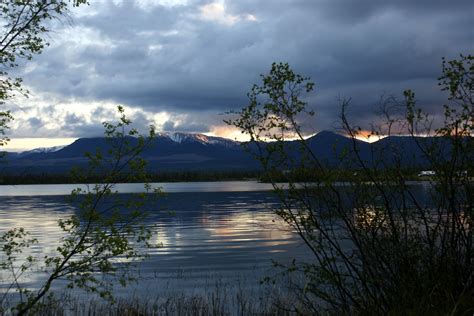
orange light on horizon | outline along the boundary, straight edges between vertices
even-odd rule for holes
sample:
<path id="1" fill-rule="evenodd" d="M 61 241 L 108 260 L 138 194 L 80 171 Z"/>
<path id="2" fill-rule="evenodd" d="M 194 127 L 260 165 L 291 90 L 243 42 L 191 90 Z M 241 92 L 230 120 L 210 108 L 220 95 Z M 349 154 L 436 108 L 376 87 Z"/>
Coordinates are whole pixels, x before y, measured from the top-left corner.
<path id="1" fill-rule="evenodd" d="M 12 138 L 7 144 L 0 149 L 5 151 L 18 152 L 30 150 L 37 148 L 45 148 L 59 146 L 65 146 L 70 144 L 74 142 L 78 138 Z"/>
<path id="2" fill-rule="evenodd" d="M 212 136 L 221 137 L 238 141 L 242 142 L 245 141 L 249 141 L 250 139 L 249 135 L 244 134 L 239 130 L 235 127 L 224 125 L 220 125 L 222 126 L 212 126 L 210 132 L 204 133 L 204 134 L 208 136 Z"/>
<path id="3" fill-rule="evenodd" d="M 376 135 L 372 132 L 367 130 L 360 130 L 362 131 L 358 131 L 357 135 L 355 137 L 356 139 L 370 143 L 372 143 L 380 140 L 388 136 L 386 135 Z"/>

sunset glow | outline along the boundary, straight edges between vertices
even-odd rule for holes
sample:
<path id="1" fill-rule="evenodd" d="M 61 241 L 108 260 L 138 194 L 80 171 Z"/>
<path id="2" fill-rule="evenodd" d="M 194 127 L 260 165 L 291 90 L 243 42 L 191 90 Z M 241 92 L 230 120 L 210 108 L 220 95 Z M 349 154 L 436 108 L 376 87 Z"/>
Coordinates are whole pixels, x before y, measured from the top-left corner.
<path id="1" fill-rule="evenodd" d="M 74 142 L 78 138 L 16 138 L 10 140 L 7 145 L 3 147 L 3 150 L 14 152 L 20 152 L 29 150 L 37 148 L 45 148 L 57 146 L 63 146 L 68 145 Z"/>

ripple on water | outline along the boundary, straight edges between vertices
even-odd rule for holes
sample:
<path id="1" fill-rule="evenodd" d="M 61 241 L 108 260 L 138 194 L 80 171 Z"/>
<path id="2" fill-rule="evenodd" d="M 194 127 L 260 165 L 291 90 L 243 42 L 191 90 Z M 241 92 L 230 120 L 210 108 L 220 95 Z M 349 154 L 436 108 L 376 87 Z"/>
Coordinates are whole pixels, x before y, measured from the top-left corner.
<path id="1" fill-rule="evenodd" d="M 295 257 L 305 257 L 306 250 L 297 235 L 284 229 L 285 226 L 272 211 L 272 207 L 278 206 L 276 200 L 267 192 L 202 192 L 198 193 L 170 193 L 160 200 L 158 209 L 151 211 L 145 223 L 155 233 L 152 242 L 160 247 L 146 249 L 150 257 L 139 265 L 140 281 L 150 285 L 155 282 L 172 284 L 182 287 L 194 287 L 209 282 L 209 278 L 233 278 L 237 275 L 253 284 L 272 268 L 272 259 L 285 262 Z M 63 235 L 57 224 L 58 220 L 72 215 L 78 210 L 67 202 L 64 196 L 17 196 L 15 197 L 0 197 L 0 233 L 14 227 L 23 227 L 39 240 L 38 244 L 28 249 L 24 254 L 40 257 L 54 253 L 60 239 Z M 40 282 L 40 276 L 28 275 L 30 283 Z M 177 280 L 177 271 L 186 276 Z"/>

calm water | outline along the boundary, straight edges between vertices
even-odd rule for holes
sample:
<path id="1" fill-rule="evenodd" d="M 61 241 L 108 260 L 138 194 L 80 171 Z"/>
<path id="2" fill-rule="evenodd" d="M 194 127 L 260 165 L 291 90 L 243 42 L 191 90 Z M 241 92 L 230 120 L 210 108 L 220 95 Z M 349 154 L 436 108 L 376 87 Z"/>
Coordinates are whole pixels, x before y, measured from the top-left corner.
<path id="1" fill-rule="evenodd" d="M 244 284 L 249 287 L 256 286 L 261 278 L 275 273 L 271 261 L 288 262 L 293 258 L 303 258 L 306 252 L 305 247 L 296 234 L 288 230 L 284 224 L 271 210 L 279 205 L 270 191 L 271 185 L 241 181 L 232 182 L 172 183 L 160 185 L 168 194 L 160 198 L 159 205 L 149 216 L 146 223 L 154 232 L 153 243 L 163 245 L 149 250 L 150 257 L 138 266 L 139 283 L 124 291 L 152 295 L 158 294 L 162 291 L 172 292 L 195 291 L 212 286 L 217 282 L 224 284 Z M 0 232 L 15 227 L 23 227 L 41 242 L 28 250 L 28 254 L 40 257 L 44 255 L 53 253 L 62 234 L 57 226 L 57 220 L 72 215 L 77 210 L 66 201 L 66 194 L 78 185 L 22 185 L 22 186 L 0 186 Z M 33 288 L 45 277 L 40 271 L 25 276 L 23 281 Z M 116 186 L 120 192 L 135 192 L 141 189 L 140 185 L 126 184 Z"/>
<path id="2" fill-rule="evenodd" d="M 268 183 L 260 183 L 256 181 L 222 181 L 220 182 L 188 182 L 166 183 L 152 183 L 153 186 L 161 188 L 165 192 L 169 193 L 186 192 L 240 192 L 263 191 L 269 191 L 273 189 L 272 185 Z M 38 185 L 0 185 L 0 196 L 35 196 L 66 195 L 70 194 L 72 190 L 78 188 L 87 189 L 87 185 L 73 184 L 42 184 Z M 134 193 L 143 191 L 143 184 L 137 183 L 123 183 L 115 185 L 114 189 L 121 193 Z"/>
<path id="3" fill-rule="evenodd" d="M 289 263 L 293 258 L 304 260 L 309 251 L 294 232 L 289 231 L 287 227 L 271 210 L 278 208 L 278 201 L 271 192 L 272 185 L 249 181 L 231 181 L 225 182 L 169 183 L 154 184 L 168 194 L 160 198 L 158 204 L 149 215 L 146 224 L 154 233 L 152 243 L 163 246 L 147 250 L 151 256 L 140 264 L 136 273 L 139 283 L 116 291 L 118 295 L 136 295 L 153 297 L 164 294 L 183 293 L 199 294 L 218 285 L 225 288 L 234 287 L 256 290 L 262 277 L 275 275 L 278 271 L 273 267 L 272 260 L 282 263 Z M 27 249 L 25 255 L 32 255 L 40 258 L 46 254 L 53 254 L 62 235 L 57 225 L 58 219 L 70 216 L 78 210 L 66 200 L 67 194 L 78 185 L 20 185 L 16 186 L 0 186 L 0 233 L 14 227 L 23 227 L 39 240 L 39 244 Z M 30 288 L 36 288 L 47 275 L 37 271 L 23 276 L 21 281 Z M 139 184 L 118 184 L 115 189 L 123 194 L 143 191 L 143 186 Z M 415 195 L 428 198 L 429 183 L 414 182 Z M 8 275 L 0 272 L 0 293 L 8 282 Z"/>

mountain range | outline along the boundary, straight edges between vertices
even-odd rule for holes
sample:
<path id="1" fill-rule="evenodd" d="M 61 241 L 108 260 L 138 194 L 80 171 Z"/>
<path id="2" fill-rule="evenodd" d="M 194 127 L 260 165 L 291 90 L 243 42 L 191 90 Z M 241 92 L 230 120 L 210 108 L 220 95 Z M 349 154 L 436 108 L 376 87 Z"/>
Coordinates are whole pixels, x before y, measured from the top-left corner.
<path id="1" fill-rule="evenodd" d="M 212 171 L 258 170 L 261 166 L 253 157 L 251 152 L 256 150 L 256 146 L 249 146 L 250 153 L 243 148 L 240 142 L 220 137 L 207 136 L 202 134 L 174 133 L 158 133 L 148 148 L 141 154 L 148 162 L 149 172 L 181 171 L 185 170 L 194 171 Z M 372 164 L 381 161 L 388 165 L 396 161 L 400 161 L 406 166 L 416 167 L 425 165 L 427 161 L 425 156 L 418 146 L 416 142 L 431 143 L 438 140 L 433 137 L 390 136 L 371 143 L 358 140 L 354 141 L 350 138 L 330 131 L 323 131 L 307 139 L 307 145 L 322 163 L 334 166 L 356 167 L 354 149 L 358 151 L 359 155 L 365 162 Z M 109 145 L 105 138 L 98 137 L 94 138 L 80 138 L 68 146 L 36 149 L 19 153 L 7 153 L 0 165 L 1 173 L 8 174 L 65 173 L 74 166 L 81 166 L 87 163 L 86 152 L 94 153 L 99 149 L 105 152 Z M 297 141 L 288 141 L 284 145 L 287 152 L 297 160 L 301 157 Z M 442 144 L 442 156 L 447 154 L 450 148 L 449 143 Z M 347 158 L 343 164 L 340 158 L 345 152 Z M 261 143 L 262 147 L 267 147 L 268 143 Z"/>

